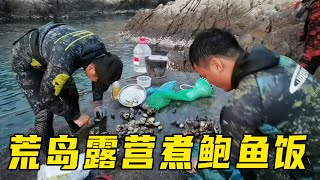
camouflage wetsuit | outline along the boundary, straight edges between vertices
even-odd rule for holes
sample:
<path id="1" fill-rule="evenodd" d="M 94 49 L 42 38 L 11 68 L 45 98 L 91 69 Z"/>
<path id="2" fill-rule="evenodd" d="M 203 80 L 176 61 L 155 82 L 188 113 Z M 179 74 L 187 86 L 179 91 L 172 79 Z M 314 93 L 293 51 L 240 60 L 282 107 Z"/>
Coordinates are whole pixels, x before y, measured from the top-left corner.
<path id="1" fill-rule="evenodd" d="M 320 157 L 320 93 L 320 82 L 312 77 L 309 73 L 298 65 L 292 60 L 286 57 L 277 55 L 263 46 L 260 46 L 253 49 L 251 53 L 245 53 L 237 60 L 233 75 L 232 83 L 235 91 L 226 104 L 221 113 L 221 122 L 222 134 L 233 137 L 232 156 L 232 163 L 237 162 L 239 153 L 239 143 L 242 139 L 244 133 L 265 134 L 270 135 L 270 148 L 274 142 L 274 135 L 280 131 L 285 134 L 308 134 L 308 140 L 306 156 L 310 158 L 304 158 L 304 164 L 308 170 L 304 171 L 287 171 L 273 170 L 274 164 L 269 165 L 270 169 L 254 173 L 247 170 L 242 170 L 241 173 L 246 179 L 250 179 L 250 177 L 262 179 L 285 179 L 309 177 L 313 168 L 309 168 L 309 160 L 314 169 L 319 171 Z M 270 152 L 275 151 L 271 148 Z M 274 161 L 269 158 L 271 163 Z M 275 127 L 273 131 L 271 127 Z M 273 156 L 271 152 L 269 156 Z"/>
<path id="2" fill-rule="evenodd" d="M 300 61 L 300 65 L 303 67 L 312 74 L 314 74 L 317 69 L 320 65 L 320 0 L 314 0 L 310 7 L 309 14 L 305 23 L 304 30 L 301 35 L 300 40 L 302 41 L 306 41 L 306 43 L 303 56 Z"/>
<path id="3" fill-rule="evenodd" d="M 52 125 L 54 113 L 65 118 L 72 132 L 75 132 L 80 128 L 73 122 L 81 116 L 78 102 L 79 96 L 72 75 L 79 68 L 85 68 L 96 58 L 106 53 L 105 47 L 102 41 L 91 32 L 77 29 L 67 25 L 50 23 L 28 33 L 15 43 L 13 50 L 13 60 L 12 64 L 13 70 L 16 74 L 16 78 L 18 82 L 29 102 L 36 116 L 35 129 L 37 134 L 43 137 L 42 141 L 43 143 L 42 147 L 44 152 L 47 153 L 48 141 L 54 134 Z M 103 86 L 93 82 L 93 97 L 94 101 L 102 100 L 103 92 L 108 89 L 109 85 L 107 84 Z"/>

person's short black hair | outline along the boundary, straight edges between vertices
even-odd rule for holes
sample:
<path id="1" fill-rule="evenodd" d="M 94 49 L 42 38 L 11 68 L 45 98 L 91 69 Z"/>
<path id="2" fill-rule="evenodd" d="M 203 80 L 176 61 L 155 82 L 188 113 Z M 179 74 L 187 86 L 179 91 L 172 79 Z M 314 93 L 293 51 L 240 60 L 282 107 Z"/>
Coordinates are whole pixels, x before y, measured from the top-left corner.
<path id="1" fill-rule="evenodd" d="M 94 60 L 92 63 L 96 65 L 96 71 L 98 75 L 98 83 L 101 84 L 108 85 L 106 84 L 111 84 L 121 78 L 123 68 L 123 64 L 119 57 L 113 54 L 109 53 L 108 53 L 102 57 L 99 58 Z"/>
<path id="2" fill-rule="evenodd" d="M 190 45 L 189 55 L 189 59 L 192 65 L 192 66 L 197 65 L 199 65 L 200 62 L 205 61 L 207 57 L 214 56 L 220 56 L 235 57 L 241 53 L 243 52 L 243 50 L 240 46 L 234 35 L 229 32 L 229 31 L 221 29 L 217 29 L 213 28 L 215 29 L 211 29 L 200 32 L 195 38 L 191 46 Z"/>

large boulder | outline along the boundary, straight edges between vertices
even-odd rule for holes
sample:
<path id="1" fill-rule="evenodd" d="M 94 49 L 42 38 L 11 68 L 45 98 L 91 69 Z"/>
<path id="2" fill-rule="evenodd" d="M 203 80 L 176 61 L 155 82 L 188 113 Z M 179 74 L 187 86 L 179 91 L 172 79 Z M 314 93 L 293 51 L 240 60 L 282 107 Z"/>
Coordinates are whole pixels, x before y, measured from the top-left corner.
<path id="1" fill-rule="evenodd" d="M 175 42 L 179 42 L 180 50 L 187 49 L 197 33 L 205 29 L 214 28 L 226 28 L 232 31 L 237 37 L 246 50 L 250 50 L 256 44 L 264 44 L 270 48 L 277 51 L 282 54 L 298 59 L 301 53 L 303 46 L 297 41 L 298 31 L 303 28 L 301 22 L 297 21 L 292 14 L 293 10 L 293 6 L 296 0 L 177 0 L 166 5 L 160 5 L 156 8 L 152 10 L 144 10 L 137 13 L 126 26 L 123 35 L 131 37 L 147 36 L 152 39 L 151 42 L 155 42 L 159 44 L 176 47 Z M 180 42 L 186 42 L 182 46 Z"/>

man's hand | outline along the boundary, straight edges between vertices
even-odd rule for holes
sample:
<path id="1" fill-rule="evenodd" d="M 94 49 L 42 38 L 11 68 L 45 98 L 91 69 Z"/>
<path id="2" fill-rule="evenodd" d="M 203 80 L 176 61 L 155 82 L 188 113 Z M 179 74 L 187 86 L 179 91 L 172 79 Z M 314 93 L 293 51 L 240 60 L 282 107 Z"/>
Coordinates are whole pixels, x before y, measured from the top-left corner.
<path id="1" fill-rule="evenodd" d="M 103 105 L 102 101 L 97 101 L 93 102 L 93 110 L 94 114 L 96 117 L 97 118 L 102 118 L 106 116 L 107 114 L 106 115 L 106 111 L 103 107 Z"/>
<path id="2" fill-rule="evenodd" d="M 87 126 L 93 122 L 92 120 L 88 115 L 81 113 L 81 116 L 78 118 L 80 119 L 74 120 L 74 123 L 78 125 L 80 127 L 82 127 Z"/>

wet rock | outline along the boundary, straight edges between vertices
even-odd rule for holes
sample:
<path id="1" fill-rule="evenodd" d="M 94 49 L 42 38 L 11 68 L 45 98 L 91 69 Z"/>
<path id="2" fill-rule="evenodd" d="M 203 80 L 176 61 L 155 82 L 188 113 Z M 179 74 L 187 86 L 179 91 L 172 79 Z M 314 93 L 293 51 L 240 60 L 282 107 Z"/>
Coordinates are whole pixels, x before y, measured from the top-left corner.
<path id="1" fill-rule="evenodd" d="M 148 118 L 148 114 L 145 113 L 144 112 L 143 117 Z"/>
<path id="2" fill-rule="evenodd" d="M 115 114 L 111 114 L 111 118 L 114 119 L 115 119 Z"/>
<path id="3" fill-rule="evenodd" d="M 176 109 L 175 109 L 171 111 L 173 112 L 171 113 L 175 114 L 176 113 Z"/>
<path id="4" fill-rule="evenodd" d="M 164 128 L 162 126 L 158 126 L 158 130 L 160 131 Z"/>

